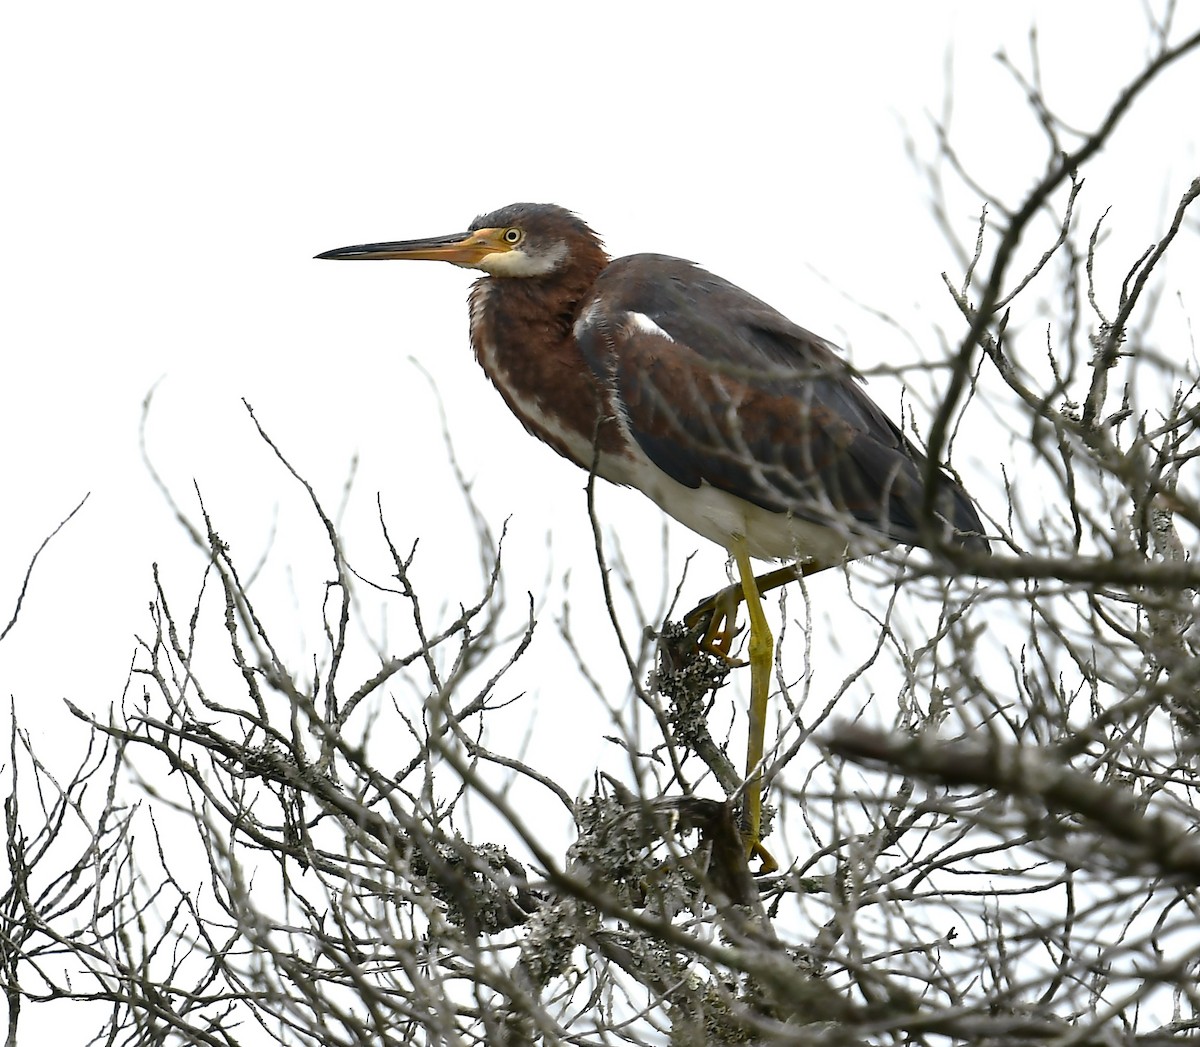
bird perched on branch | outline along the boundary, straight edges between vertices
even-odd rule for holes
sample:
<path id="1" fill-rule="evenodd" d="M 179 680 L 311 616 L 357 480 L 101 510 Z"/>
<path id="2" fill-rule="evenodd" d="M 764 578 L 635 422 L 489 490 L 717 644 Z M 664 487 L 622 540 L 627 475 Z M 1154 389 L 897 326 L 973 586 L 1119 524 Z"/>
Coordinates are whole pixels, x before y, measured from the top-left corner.
<path id="1" fill-rule="evenodd" d="M 864 392 L 860 380 L 829 344 L 752 295 L 686 260 L 654 253 L 609 259 L 598 236 L 575 214 L 557 205 L 517 203 L 476 218 L 466 231 L 431 238 L 353 246 L 322 253 L 318 258 L 439 260 L 485 272 L 470 293 L 470 338 L 477 360 L 526 429 L 579 466 L 617 484 L 638 488 L 678 521 L 727 549 L 738 566 L 739 582 L 701 604 L 686 620 L 704 628 L 701 646 L 729 660 L 739 602 L 745 601 L 750 621 L 751 708 L 745 809 L 748 850 L 771 860 L 760 844 L 762 754 L 773 645 L 759 595 L 787 580 L 898 544 L 987 552 L 982 523 L 968 494 L 946 471 L 930 467 L 922 454 Z M 791 565 L 755 578 L 750 558 L 787 561 Z"/>

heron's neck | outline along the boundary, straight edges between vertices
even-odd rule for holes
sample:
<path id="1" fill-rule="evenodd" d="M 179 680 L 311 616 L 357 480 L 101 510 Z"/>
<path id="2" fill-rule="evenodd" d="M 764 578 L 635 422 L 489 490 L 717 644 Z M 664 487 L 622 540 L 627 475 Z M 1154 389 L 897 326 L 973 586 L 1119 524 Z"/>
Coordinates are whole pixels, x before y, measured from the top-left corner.
<path id="1" fill-rule="evenodd" d="M 623 442 L 610 422 L 614 412 L 607 391 L 601 387 L 578 347 L 573 334 L 573 325 L 607 260 L 597 248 L 600 257 L 594 266 L 572 265 L 570 273 L 554 278 L 482 278 L 471 291 L 471 341 L 477 360 L 510 407 L 530 431 L 584 468 L 591 468 L 596 437 L 603 452 L 622 454 Z"/>

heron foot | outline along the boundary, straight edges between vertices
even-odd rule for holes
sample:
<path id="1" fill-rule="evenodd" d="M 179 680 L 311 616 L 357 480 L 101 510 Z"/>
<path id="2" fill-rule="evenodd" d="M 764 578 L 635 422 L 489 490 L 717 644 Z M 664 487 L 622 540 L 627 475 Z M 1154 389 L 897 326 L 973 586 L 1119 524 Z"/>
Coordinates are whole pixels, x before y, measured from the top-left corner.
<path id="1" fill-rule="evenodd" d="M 758 858 L 760 865 L 755 875 L 765 875 L 778 871 L 779 864 L 765 847 L 760 840 L 756 841 L 747 841 L 747 861 Z"/>
<path id="2" fill-rule="evenodd" d="M 738 608 L 745 598 L 742 583 L 736 583 L 725 588 L 703 601 L 684 616 L 684 623 L 690 629 L 704 628 L 697 645 L 701 650 L 720 659 L 730 666 L 739 667 L 749 663 L 730 655 L 734 640 L 743 630 L 737 623 Z"/>

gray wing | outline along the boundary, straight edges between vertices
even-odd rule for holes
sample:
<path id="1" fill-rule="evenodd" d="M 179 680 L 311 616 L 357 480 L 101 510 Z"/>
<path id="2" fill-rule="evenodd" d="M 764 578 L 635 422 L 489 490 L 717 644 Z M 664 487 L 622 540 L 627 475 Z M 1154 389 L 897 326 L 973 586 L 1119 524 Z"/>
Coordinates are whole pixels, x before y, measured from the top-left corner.
<path id="1" fill-rule="evenodd" d="M 602 275 L 574 330 L 582 351 L 597 377 L 610 386 L 629 432 L 649 458 L 676 481 L 696 489 L 703 481 L 770 511 L 787 512 L 820 523 L 838 522 L 860 532 L 881 534 L 898 543 L 920 544 L 924 457 L 864 392 L 859 378 L 837 355 L 832 346 L 745 291 L 684 260 L 657 255 L 635 255 L 613 261 Z M 953 479 L 942 472 L 938 505 L 952 538 L 986 550 L 982 525 L 971 499 Z"/>

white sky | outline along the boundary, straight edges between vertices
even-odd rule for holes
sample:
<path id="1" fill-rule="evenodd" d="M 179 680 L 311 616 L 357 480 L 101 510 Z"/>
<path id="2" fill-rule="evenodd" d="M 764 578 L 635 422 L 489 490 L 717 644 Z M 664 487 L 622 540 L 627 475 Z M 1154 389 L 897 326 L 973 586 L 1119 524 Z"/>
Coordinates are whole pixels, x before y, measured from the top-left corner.
<path id="1" fill-rule="evenodd" d="M 153 457 L 182 496 L 194 477 L 245 557 L 258 554 L 287 483 L 255 437 L 239 403 L 242 396 L 332 506 L 355 453 L 362 459 L 354 506 L 369 516 L 375 492 L 409 513 L 434 562 L 449 563 L 460 535 L 436 525 L 454 501 L 427 386 L 408 358 L 416 357 L 441 389 L 463 465 L 494 524 L 513 516 L 509 588 L 544 590 L 546 534 L 564 551 L 557 574 L 587 545 L 579 473 L 525 436 L 472 362 L 466 338 L 467 273 L 440 265 L 314 263 L 312 254 L 343 244 L 456 231 L 476 214 L 517 199 L 560 201 L 586 217 L 616 254 L 653 249 L 690 257 L 754 291 L 805 325 L 845 343 L 859 367 L 912 358 L 913 345 L 843 296 L 892 314 L 921 342 L 955 323 L 938 274 L 953 263 L 926 213 L 924 191 L 903 154 L 905 126 L 926 146 L 952 54 L 956 121 L 968 161 L 1004 191 L 1024 189 L 1043 153 L 1013 84 L 990 57 L 1002 45 L 1023 62 L 1031 10 L 1037 7 L 1048 90 L 1074 122 L 1087 126 L 1145 55 L 1140 5 L 1051 4 L 683 5 L 608 4 L 583 19 L 561 4 L 217 3 L 195 8 L 155 3 L 5 5 L 0 31 L 4 309 L 0 315 L 4 376 L 0 391 L 0 607 L 6 614 L 35 545 L 86 491 L 89 505 L 42 557 L 20 625 L 0 649 L 0 687 L 25 713 L 67 694 L 86 708 L 103 708 L 120 686 L 150 593 L 149 562 L 179 558 L 183 543 L 139 462 L 136 439 L 141 400 L 160 381 L 148 434 Z M 1092 215 L 1114 204 L 1114 222 L 1139 248 L 1154 236 L 1163 202 L 1177 197 L 1197 156 L 1195 122 L 1174 116 L 1198 96 L 1195 60 L 1152 93 L 1088 188 Z M 607 511 L 657 539 L 658 513 L 635 495 L 605 491 Z M 705 548 L 687 598 L 709 591 L 724 556 Z M 978 202 L 966 195 L 960 216 L 968 236 Z M 892 413 L 898 401 L 885 386 L 874 390 Z M 679 532 L 678 556 L 702 544 Z M 575 574 L 595 580 L 585 556 Z"/>
<path id="2" fill-rule="evenodd" d="M 423 535 L 422 576 L 452 599 L 474 595 L 474 550 L 459 571 L 464 533 L 427 383 L 408 358 L 417 358 L 441 391 L 462 464 L 492 525 L 512 517 L 507 579 L 514 605 L 528 589 L 557 606 L 566 569 L 581 607 L 598 599 L 580 473 L 526 436 L 470 358 L 465 301 L 470 273 L 434 264 L 313 262 L 314 253 L 347 244 L 455 232 L 480 213 L 515 200 L 555 201 L 581 213 L 617 255 L 650 249 L 693 258 L 845 346 L 859 367 L 915 359 L 914 343 L 849 300 L 892 314 L 934 356 L 937 326 L 958 333 L 939 273 L 953 266 L 904 151 L 906 128 L 930 155 L 929 114 L 941 111 L 947 70 L 952 68 L 956 124 L 968 164 L 1012 200 L 1040 168 L 1044 149 L 1011 79 L 991 58 L 1002 45 L 1026 68 L 1028 26 L 1037 11 L 1048 93 L 1075 124 L 1089 127 L 1146 55 L 1141 5 L 1089 3 L 647 4 L 213 2 L 202 5 L 114 2 L 5 4 L 0 19 L 2 306 L 0 318 L 0 618 L 6 621 L 30 554 L 86 491 L 91 501 L 40 560 L 20 623 L 0 649 L 0 691 L 42 737 L 64 738 L 63 696 L 98 714 L 119 696 L 151 593 L 150 562 L 164 563 L 184 600 L 201 568 L 146 476 L 136 446 L 142 399 L 159 382 L 148 434 L 152 457 L 182 499 L 195 478 L 226 537 L 249 565 L 266 545 L 279 506 L 278 560 L 319 547 L 295 489 L 259 442 L 239 402 L 243 398 L 333 509 L 354 455 L 362 460 L 348 515 L 357 564 L 384 567 L 370 520 L 378 491 L 404 541 Z M 1089 222 L 1110 205 L 1132 261 L 1197 168 L 1196 58 L 1152 91 L 1088 182 Z M 638 495 L 604 491 L 602 504 L 649 575 L 649 600 L 657 597 L 660 514 Z M 724 580 L 724 553 L 672 529 L 672 573 L 698 548 L 685 600 L 689 605 Z M 544 699 L 538 725 L 550 744 L 579 724 L 571 707 Z M 994 449 L 970 448 L 988 479 L 967 485 L 996 513 Z M 964 194 L 958 219 L 969 239 L 980 201 Z M 895 387 L 873 383 L 874 395 L 896 416 Z M 548 676 L 535 650 L 527 662 L 529 687 Z M 329 572 L 320 559 L 296 585 L 319 584 Z M 591 764 L 574 762 L 579 788 Z"/>

